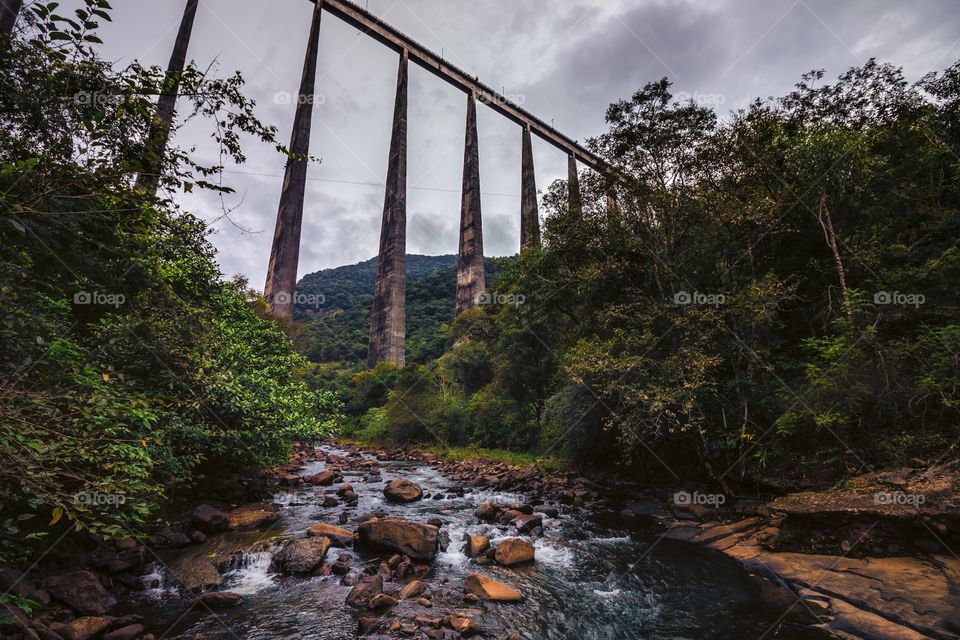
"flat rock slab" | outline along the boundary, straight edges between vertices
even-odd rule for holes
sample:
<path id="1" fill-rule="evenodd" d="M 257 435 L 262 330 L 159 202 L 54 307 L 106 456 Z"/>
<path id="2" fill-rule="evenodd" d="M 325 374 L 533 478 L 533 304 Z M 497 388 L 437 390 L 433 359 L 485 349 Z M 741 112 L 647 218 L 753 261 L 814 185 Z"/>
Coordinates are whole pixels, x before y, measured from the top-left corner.
<path id="1" fill-rule="evenodd" d="M 856 558 L 828 555 L 767 551 L 756 542 L 764 526 L 756 517 L 732 523 L 671 523 L 665 537 L 699 544 L 716 550 L 738 561 L 747 571 L 771 578 L 774 582 L 788 585 L 797 596 L 796 609 L 817 612 L 818 628 L 838 638 L 881 640 L 960 637 L 949 622 L 960 603 L 960 560 L 950 556 Z"/>

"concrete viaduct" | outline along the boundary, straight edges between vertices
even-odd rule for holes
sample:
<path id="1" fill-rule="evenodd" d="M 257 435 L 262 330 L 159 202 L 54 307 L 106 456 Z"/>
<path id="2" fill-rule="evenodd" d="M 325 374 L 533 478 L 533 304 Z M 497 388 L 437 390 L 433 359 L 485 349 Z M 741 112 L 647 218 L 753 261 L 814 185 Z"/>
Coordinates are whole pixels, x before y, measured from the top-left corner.
<path id="1" fill-rule="evenodd" d="M 398 52 L 399 64 L 368 353 L 368 367 L 384 360 L 403 367 L 405 359 L 405 295 L 407 114 L 408 65 L 411 61 L 465 92 L 467 101 L 456 305 L 457 314 L 474 305 L 485 288 L 476 103 L 482 102 L 521 127 L 521 250 L 541 244 L 531 139 L 534 134 L 568 154 L 569 207 L 576 212 L 582 208 L 577 167 L 578 161 L 599 172 L 613 175 L 593 153 L 495 91 L 349 0 L 310 0 L 314 5 L 290 145 L 291 153 L 286 165 L 264 293 L 273 315 L 288 318 L 293 312 L 302 223 L 321 19 L 324 10 Z M 180 74 L 183 70 L 199 0 L 188 0 L 167 71 L 167 87 L 160 99 L 151 140 L 153 157 L 162 159 L 171 127 Z M 11 33 L 23 0 L 0 0 L 0 26 L 5 36 Z M 136 189 L 155 193 L 157 181 L 151 167 L 145 167 L 138 178 Z M 611 195 L 607 206 L 617 206 Z"/>

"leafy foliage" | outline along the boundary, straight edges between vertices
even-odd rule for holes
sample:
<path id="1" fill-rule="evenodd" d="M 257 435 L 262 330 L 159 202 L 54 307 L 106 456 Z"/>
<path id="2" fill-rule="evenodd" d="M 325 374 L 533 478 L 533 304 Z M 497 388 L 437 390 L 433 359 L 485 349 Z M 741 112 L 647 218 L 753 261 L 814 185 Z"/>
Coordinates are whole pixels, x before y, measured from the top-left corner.
<path id="1" fill-rule="evenodd" d="M 129 536 L 156 518 L 170 493 L 201 483 L 210 476 L 279 463 L 288 457 L 291 440 L 329 434 L 336 424 L 336 402 L 329 392 L 308 390 L 300 375 L 310 364 L 297 353 L 245 282 L 222 280 L 203 223 L 166 200 L 132 190 L 134 175 L 141 165 L 154 108 L 150 98 L 164 74 L 134 65 L 116 72 L 95 53 L 97 19 L 109 19 L 109 5 L 102 0 L 89 0 L 73 19 L 57 16 L 54 3 L 33 5 L 26 33 L 12 40 L 0 63 L 0 209 L 0 299 L 5 311 L 0 322 L 0 500 L 3 504 L 4 553 L 25 551 L 23 540 L 37 540 L 67 525 L 107 536 Z M 240 95 L 241 77 L 217 80 L 190 68 L 181 80 L 195 115 L 208 120 L 226 155 L 241 161 L 240 134 L 252 134 L 271 144 L 273 131 L 253 118 L 252 104 Z M 185 184 L 224 189 L 206 181 L 218 168 L 195 164 L 183 150 L 170 149 L 161 183 L 169 188 Z"/>

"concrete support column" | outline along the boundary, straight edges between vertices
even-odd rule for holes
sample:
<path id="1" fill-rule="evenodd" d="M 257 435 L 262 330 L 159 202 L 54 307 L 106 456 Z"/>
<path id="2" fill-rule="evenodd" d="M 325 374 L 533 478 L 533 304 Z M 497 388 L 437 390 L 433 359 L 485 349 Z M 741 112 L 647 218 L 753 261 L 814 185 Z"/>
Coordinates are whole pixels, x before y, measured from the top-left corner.
<path id="1" fill-rule="evenodd" d="M 320 28 L 323 0 L 317 0 L 314 9 L 289 149 L 296 157 L 288 158 L 286 166 L 264 292 L 272 313 L 279 317 L 291 317 L 293 313 L 303 211 L 313 107 Z"/>
<path id="2" fill-rule="evenodd" d="M 619 212 L 619 206 L 617 198 L 617 194 L 615 188 L 610 187 L 607 192 L 607 211 L 612 214 Z"/>
<path id="3" fill-rule="evenodd" d="M 479 296 L 485 289 L 485 278 L 482 231 L 478 141 L 477 136 L 476 105 L 475 95 L 471 92 L 467 95 L 467 106 L 465 139 L 459 255 L 457 281 L 457 314 L 474 306 Z"/>
<path id="4" fill-rule="evenodd" d="M 156 194 L 163 160 L 169 140 L 179 90 L 180 78 L 185 66 L 188 48 L 198 7 L 199 0 L 187 0 L 172 55 L 169 61 L 164 83 L 157 104 L 157 112 L 151 127 L 150 138 L 147 142 L 146 156 L 144 166 L 135 183 L 135 189 L 150 194 Z"/>
<path id="5" fill-rule="evenodd" d="M 19 13 L 23 4 L 23 0 L 0 0 L 0 37 L 8 36 L 12 33 Z"/>
<path id="6" fill-rule="evenodd" d="M 405 365 L 405 292 L 406 185 L 407 141 L 407 86 L 408 52 L 404 50 L 400 58 L 391 142 L 390 146 L 378 260 L 375 293 L 373 303 L 367 365 L 370 369 L 380 361 L 386 361 L 401 367 Z"/>
<path id="7" fill-rule="evenodd" d="M 582 215 L 582 200 L 579 182 L 579 177 L 577 167 L 577 162 L 575 157 L 572 153 L 568 155 L 568 192 L 569 210 L 576 215 Z"/>
<path id="8" fill-rule="evenodd" d="M 541 241 L 534 164 L 532 148 L 531 132 L 529 126 L 524 126 L 522 130 L 522 161 L 521 184 L 521 228 L 520 247 L 521 251 L 529 247 L 540 247 Z"/>

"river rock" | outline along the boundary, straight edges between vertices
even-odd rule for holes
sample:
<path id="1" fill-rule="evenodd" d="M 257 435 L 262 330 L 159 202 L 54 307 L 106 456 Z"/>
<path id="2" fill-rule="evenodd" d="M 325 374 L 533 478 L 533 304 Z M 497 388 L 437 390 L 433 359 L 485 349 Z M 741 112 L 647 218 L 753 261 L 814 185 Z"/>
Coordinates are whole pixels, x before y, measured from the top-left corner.
<path id="1" fill-rule="evenodd" d="M 313 572 L 322 563 L 331 544 L 330 539 L 326 537 L 309 537 L 290 541 L 279 553 L 274 556 L 274 563 L 282 572 L 290 574 L 305 574 Z"/>
<path id="2" fill-rule="evenodd" d="M 423 581 L 417 580 L 413 580 L 401 588 L 398 595 L 400 599 L 408 599 L 419 596 L 425 590 L 427 585 Z"/>
<path id="3" fill-rule="evenodd" d="M 359 581 L 353 586 L 346 599 L 346 603 L 351 606 L 358 607 L 366 606 L 376 595 L 382 593 L 383 585 L 382 578 L 377 574 L 372 576 L 362 576 Z"/>
<path id="4" fill-rule="evenodd" d="M 422 489 L 414 483 L 401 477 L 390 481 L 384 488 L 383 492 L 387 500 L 393 502 L 404 503 L 413 502 L 421 499 L 423 495 Z"/>
<path id="5" fill-rule="evenodd" d="M 143 633 L 144 629 L 143 624 L 135 623 L 118 628 L 104 635 L 102 640 L 133 640 L 140 637 Z"/>
<path id="6" fill-rule="evenodd" d="M 209 558 L 202 554 L 190 552 L 182 555 L 168 564 L 169 575 L 182 586 L 185 590 L 194 592 L 219 586 L 222 580 L 217 568 Z"/>
<path id="7" fill-rule="evenodd" d="M 61 628 L 57 628 L 56 632 L 65 640 L 86 640 L 98 636 L 111 626 L 112 620 L 111 618 L 99 616 L 83 616 L 72 621 L 66 624 Z"/>
<path id="8" fill-rule="evenodd" d="M 79 570 L 49 578 L 47 582 L 47 589 L 52 597 L 70 606 L 79 613 L 91 616 L 99 616 L 105 613 L 118 602 L 103 586 L 94 574 L 88 571 Z"/>
<path id="9" fill-rule="evenodd" d="M 367 605 L 369 609 L 374 610 L 391 608 L 398 603 L 398 599 L 390 594 L 380 593 L 370 598 Z"/>
<path id="10" fill-rule="evenodd" d="M 535 551 L 533 546 L 529 541 L 519 538 L 514 537 L 505 539 L 499 543 L 496 549 L 494 557 L 496 562 L 504 566 L 511 566 L 534 561 Z"/>
<path id="11" fill-rule="evenodd" d="M 650 521 L 656 521 L 668 517 L 670 512 L 662 502 L 649 498 L 641 498 L 641 499 L 628 505 L 621 510 L 621 517 L 627 520 Z"/>
<path id="12" fill-rule="evenodd" d="M 534 508 L 534 512 L 541 514 L 546 517 L 551 518 L 555 518 L 559 517 L 559 511 L 556 507 L 545 505 L 541 505 Z"/>
<path id="13" fill-rule="evenodd" d="M 339 475 L 339 472 L 335 469 L 326 469 L 318 473 L 305 478 L 306 482 L 313 485 L 326 486 L 331 485 Z"/>
<path id="14" fill-rule="evenodd" d="M 229 523 L 230 529 L 234 530 L 255 529 L 275 522 L 278 518 L 277 508 L 275 506 L 266 504 L 250 504 L 239 507 L 228 513 Z"/>
<path id="15" fill-rule="evenodd" d="M 221 592 L 210 591 L 212 592 L 206 592 L 197 597 L 197 601 L 211 608 L 220 608 L 231 607 L 240 604 L 243 600 L 243 596 L 239 594 L 225 591 Z"/>
<path id="16" fill-rule="evenodd" d="M 541 517 L 533 515 L 520 515 L 513 520 L 513 524 L 519 532 L 528 533 L 533 531 L 539 527 L 542 527 L 542 521 Z"/>
<path id="17" fill-rule="evenodd" d="M 493 520 L 497 517 L 498 509 L 491 501 L 483 501 L 476 509 L 474 513 L 475 517 L 481 520 Z"/>
<path id="18" fill-rule="evenodd" d="M 446 617 L 445 622 L 454 630 L 466 637 L 478 634 L 482 631 L 482 627 L 476 619 L 483 613 L 476 609 L 467 609 L 458 611 Z"/>
<path id="19" fill-rule="evenodd" d="M 317 523 L 309 528 L 307 532 L 309 536 L 322 537 L 328 537 L 335 546 L 345 547 L 353 542 L 353 533 L 350 531 L 341 527 L 324 523 Z"/>
<path id="20" fill-rule="evenodd" d="M 463 550 L 466 557 L 475 558 L 486 552 L 490 547 L 490 542 L 488 536 L 478 535 L 466 535 L 466 543 Z"/>
<path id="21" fill-rule="evenodd" d="M 403 554 L 408 556 L 415 561 L 424 562 L 432 561 L 437 551 L 437 539 L 438 529 L 434 526 L 422 524 L 396 517 L 373 518 L 360 524 L 358 531 L 358 542 L 379 548 Z"/>
<path id="22" fill-rule="evenodd" d="M 523 597 L 520 592 L 510 586 L 483 575 L 474 573 L 467 576 L 464 582 L 464 590 L 467 594 L 471 594 L 481 599 L 500 601 L 521 601 Z"/>
<path id="23" fill-rule="evenodd" d="M 230 519 L 227 514 L 207 504 L 201 504 L 192 512 L 191 523 L 195 528 L 207 534 L 213 534 L 225 531 L 230 528 Z"/>

